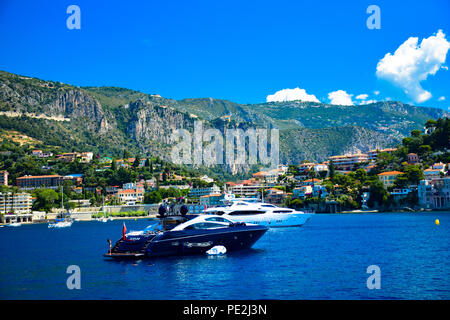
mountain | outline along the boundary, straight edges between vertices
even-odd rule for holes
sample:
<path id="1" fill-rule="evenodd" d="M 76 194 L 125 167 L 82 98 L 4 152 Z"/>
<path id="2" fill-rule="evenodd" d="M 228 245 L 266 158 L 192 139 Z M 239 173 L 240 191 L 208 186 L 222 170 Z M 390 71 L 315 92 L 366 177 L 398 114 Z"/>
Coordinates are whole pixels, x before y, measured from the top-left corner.
<path id="1" fill-rule="evenodd" d="M 169 140 L 172 130 L 183 128 L 192 132 L 195 120 L 202 120 L 205 128 L 217 128 L 223 132 L 228 128 L 280 128 L 280 160 L 286 163 L 297 163 L 304 159 L 322 161 L 329 156 L 358 150 L 365 151 L 377 147 L 389 147 L 397 144 L 414 129 L 421 129 L 426 120 L 449 116 L 448 112 L 436 108 L 419 107 L 392 101 L 355 106 L 341 106 L 297 101 L 253 104 L 240 104 L 229 101 L 209 98 L 175 100 L 123 88 L 109 87 L 79 87 L 61 83 L 22 76 L 0 71 L 0 129 L 13 130 L 53 146 L 60 146 L 66 150 L 85 150 L 118 155 L 126 149 L 133 153 L 150 154 L 170 160 L 169 154 L 172 147 Z"/>

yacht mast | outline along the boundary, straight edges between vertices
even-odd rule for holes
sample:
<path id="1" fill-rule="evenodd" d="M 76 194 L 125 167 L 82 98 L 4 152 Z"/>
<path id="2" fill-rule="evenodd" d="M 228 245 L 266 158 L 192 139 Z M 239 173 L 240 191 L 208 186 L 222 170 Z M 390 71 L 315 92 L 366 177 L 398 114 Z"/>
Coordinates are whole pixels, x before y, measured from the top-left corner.
<path id="1" fill-rule="evenodd" d="M 262 188 L 262 203 L 264 203 L 264 183 L 263 181 Z"/>
<path id="2" fill-rule="evenodd" d="M 61 205 L 62 213 L 64 211 L 63 198 L 63 186 L 61 183 Z"/>

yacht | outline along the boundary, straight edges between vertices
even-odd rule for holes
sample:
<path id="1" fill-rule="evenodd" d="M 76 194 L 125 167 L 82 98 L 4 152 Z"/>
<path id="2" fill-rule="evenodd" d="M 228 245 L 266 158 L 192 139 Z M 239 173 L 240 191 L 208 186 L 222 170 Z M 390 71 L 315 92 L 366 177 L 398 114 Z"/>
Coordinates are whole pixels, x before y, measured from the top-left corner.
<path id="1" fill-rule="evenodd" d="M 57 218 L 55 221 L 48 224 L 48 228 L 62 228 L 71 227 L 71 224 L 72 226 L 74 220 L 71 218 Z"/>
<path id="2" fill-rule="evenodd" d="M 301 226 L 307 222 L 314 213 L 307 213 L 288 208 L 282 208 L 272 204 L 261 202 L 257 202 L 254 198 L 250 201 L 247 199 L 232 199 L 227 205 L 205 209 L 205 214 L 219 215 L 235 222 L 242 222 L 271 227 L 296 227 Z"/>
<path id="3" fill-rule="evenodd" d="M 67 207 L 67 211 L 66 212 L 61 214 L 60 218 L 56 218 L 54 222 L 50 222 L 48 225 L 48 228 L 64 228 L 71 227 L 74 221 L 69 210 L 69 207 Z M 63 193 L 63 187 L 61 190 L 61 207 L 64 212 Z"/>
<path id="4" fill-rule="evenodd" d="M 62 228 L 71 227 L 74 221 L 74 220 L 71 216 L 71 214 L 69 210 L 67 208 L 67 212 L 62 214 L 60 218 L 56 218 L 54 222 L 50 222 L 48 225 L 48 228 Z"/>
<path id="5" fill-rule="evenodd" d="M 141 231 L 137 231 L 125 233 L 126 229 L 125 224 L 122 238 L 118 240 L 105 256 L 111 258 L 131 258 L 179 255 L 206 254 L 211 249 L 218 246 L 226 248 L 226 252 L 250 248 L 268 229 L 267 227 L 244 223 L 240 222 L 236 223 L 225 217 L 213 215 L 200 215 L 191 219 L 185 218 L 185 222 L 180 223 L 168 230 L 164 229 L 164 219 L 155 225 L 152 225 Z"/>

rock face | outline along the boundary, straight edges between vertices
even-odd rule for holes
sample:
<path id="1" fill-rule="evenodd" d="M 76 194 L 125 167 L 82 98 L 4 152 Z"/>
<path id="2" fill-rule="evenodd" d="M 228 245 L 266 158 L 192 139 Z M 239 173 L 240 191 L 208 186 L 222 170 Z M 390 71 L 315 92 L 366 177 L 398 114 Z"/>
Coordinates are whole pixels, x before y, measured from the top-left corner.
<path id="1" fill-rule="evenodd" d="M 297 163 L 304 159 L 321 161 L 332 155 L 393 146 L 413 129 L 421 129 L 427 119 L 449 116 L 448 112 L 438 109 L 412 106 L 397 102 L 384 102 L 354 107 L 333 106 L 318 103 L 290 102 L 243 105 L 224 100 L 210 99 L 186 99 L 178 101 L 121 88 L 103 87 L 80 88 L 60 83 L 24 77 L 0 71 L 0 128 L 13 129 L 50 144 L 55 144 L 70 149 L 74 147 L 104 153 L 117 154 L 127 149 L 135 153 L 150 154 L 170 160 L 171 136 L 174 129 L 185 129 L 193 133 L 195 120 L 202 120 L 204 128 L 215 128 L 224 133 L 227 128 L 262 128 L 267 129 L 276 128 L 280 130 L 280 160 L 285 163 Z M 236 172 L 249 170 L 249 165 L 228 165 L 226 169 Z"/>
<path id="2" fill-rule="evenodd" d="M 104 113 L 102 108 L 99 102 L 83 92 L 76 90 L 66 90 L 68 91 L 58 92 L 57 95 L 56 100 L 45 106 L 46 109 L 53 113 L 63 114 L 68 116 L 72 119 L 73 118 L 87 118 L 97 123 L 101 121 L 104 117 Z"/>
<path id="3" fill-rule="evenodd" d="M 130 112 L 134 115 L 128 125 L 128 134 L 138 141 L 147 142 L 153 141 L 164 144 L 170 144 L 170 132 L 177 129 L 186 129 L 192 132 L 194 125 L 194 121 L 195 119 L 187 114 L 177 111 L 171 107 L 160 105 L 150 102 L 137 101 L 129 104 Z"/>
<path id="4" fill-rule="evenodd" d="M 83 120 L 87 129 L 105 133 L 110 129 L 104 110 L 98 101 L 82 90 L 71 87 L 60 86 L 33 79 L 22 79 L 17 76 L 1 73 L 0 76 L 0 91 L 1 111 L 11 111 L 23 114 L 31 113 L 49 118 L 53 117 L 58 118 L 68 118 L 77 121 Z"/>

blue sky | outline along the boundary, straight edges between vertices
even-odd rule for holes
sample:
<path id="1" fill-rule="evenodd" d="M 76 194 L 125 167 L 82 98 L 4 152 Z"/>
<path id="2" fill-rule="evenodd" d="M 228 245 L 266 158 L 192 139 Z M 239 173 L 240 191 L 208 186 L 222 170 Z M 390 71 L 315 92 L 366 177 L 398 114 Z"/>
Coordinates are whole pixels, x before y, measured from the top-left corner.
<path id="1" fill-rule="evenodd" d="M 350 96 L 353 102 L 392 99 L 414 104 L 448 109 L 450 105 L 450 71 L 446 70 L 450 57 L 438 65 L 438 71 L 421 81 L 407 78 L 424 76 L 419 71 L 395 80 L 392 72 L 377 76 L 377 64 L 388 52 L 392 54 L 411 37 L 418 37 L 418 43 L 442 30 L 445 40 L 450 41 L 450 0 L 409 1 L 288 1 L 233 1 L 86 1 L 76 0 L 42 1 L 0 0 L 0 69 L 14 73 L 83 86 L 119 86 L 176 99 L 206 97 L 225 99 L 241 103 L 265 102 L 267 96 L 283 89 L 303 89 L 318 100 L 327 103 L 331 101 L 329 94 L 341 90 Z M 81 30 L 70 30 L 66 27 L 67 7 L 74 4 L 81 8 Z M 378 5 L 381 11 L 381 29 L 369 30 L 366 25 L 368 5 Z M 429 92 L 424 102 L 410 91 L 419 83 L 423 92 Z M 364 99 L 355 99 L 360 94 L 368 94 Z"/>

